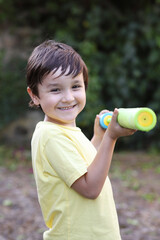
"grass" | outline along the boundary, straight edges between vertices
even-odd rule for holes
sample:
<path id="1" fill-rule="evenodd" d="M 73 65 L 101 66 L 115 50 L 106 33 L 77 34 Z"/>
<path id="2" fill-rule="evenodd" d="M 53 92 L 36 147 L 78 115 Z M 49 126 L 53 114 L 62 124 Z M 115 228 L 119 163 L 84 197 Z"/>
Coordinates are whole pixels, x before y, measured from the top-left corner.
<path id="1" fill-rule="evenodd" d="M 145 193 L 147 194 L 142 194 L 142 198 L 149 202 L 152 202 L 157 199 L 157 197 L 155 193 Z"/>
<path id="2" fill-rule="evenodd" d="M 116 178 L 120 180 L 122 184 L 126 189 L 135 191 L 137 195 L 143 199 L 148 202 L 159 201 L 158 192 L 159 187 L 157 186 L 160 173 L 160 159 L 159 154 L 149 154 L 141 152 L 126 153 L 122 152 L 124 153 L 116 153 L 113 158 L 111 169 L 110 173 L 112 178 Z"/>

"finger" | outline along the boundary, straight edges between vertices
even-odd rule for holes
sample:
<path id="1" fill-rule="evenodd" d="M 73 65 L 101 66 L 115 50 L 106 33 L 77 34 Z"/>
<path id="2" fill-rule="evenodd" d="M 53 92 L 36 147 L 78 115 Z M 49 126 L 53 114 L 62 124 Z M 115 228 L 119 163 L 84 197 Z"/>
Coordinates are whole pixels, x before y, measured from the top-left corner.
<path id="1" fill-rule="evenodd" d="M 132 135 L 138 130 L 132 129 L 127 129 L 128 133 L 128 135 Z"/>
<path id="2" fill-rule="evenodd" d="M 103 110 L 98 114 L 99 116 L 111 111 L 108 110 L 106 109 L 104 110 Z"/>
<path id="3" fill-rule="evenodd" d="M 118 114 L 118 110 L 119 109 L 115 108 L 112 116 L 113 121 L 116 121 L 117 119 Z"/>
<path id="4" fill-rule="evenodd" d="M 101 116 L 97 114 L 95 120 L 95 122 L 99 122 L 100 117 Z"/>
<path id="5" fill-rule="evenodd" d="M 100 115 L 97 114 L 94 122 L 95 126 L 99 126 L 100 124 Z"/>
<path id="6" fill-rule="evenodd" d="M 138 131 L 134 129 L 132 129 L 131 134 L 132 135 L 136 132 Z"/>

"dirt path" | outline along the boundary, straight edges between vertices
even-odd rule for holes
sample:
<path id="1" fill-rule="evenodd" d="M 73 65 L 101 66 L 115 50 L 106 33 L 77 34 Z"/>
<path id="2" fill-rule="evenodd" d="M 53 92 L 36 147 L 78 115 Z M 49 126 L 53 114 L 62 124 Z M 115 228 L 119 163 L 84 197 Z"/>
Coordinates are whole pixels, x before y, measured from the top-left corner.
<path id="1" fill-rule="evenodd" d="M 158 164 L 159 160 L 158 157 L 150 157 L 145 154 L 115 154 L 110 176 L 112 183 L 120 223 L 122 238 L 124 240 L 160 240 L 160 189 L 159 185 L 160 179 L 160 168 Z M 11 171 L 0 166 L 0 240 L 42 240 L 42 234 L 45 228 L 37 199 L 34 178 L 29 168 L 20 167 L 14 171 Z"/>

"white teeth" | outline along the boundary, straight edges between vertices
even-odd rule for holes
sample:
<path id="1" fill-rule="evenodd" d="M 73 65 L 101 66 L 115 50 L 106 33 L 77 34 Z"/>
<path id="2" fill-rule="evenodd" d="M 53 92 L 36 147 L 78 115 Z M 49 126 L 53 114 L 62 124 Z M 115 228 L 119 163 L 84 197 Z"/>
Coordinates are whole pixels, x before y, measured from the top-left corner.
<path id="1" fill-rule="evenodd" d="M 73 108 L 73 106 L 69 106 L 71 107 L 62 107 L 59 109 L 66 110 Z"/>

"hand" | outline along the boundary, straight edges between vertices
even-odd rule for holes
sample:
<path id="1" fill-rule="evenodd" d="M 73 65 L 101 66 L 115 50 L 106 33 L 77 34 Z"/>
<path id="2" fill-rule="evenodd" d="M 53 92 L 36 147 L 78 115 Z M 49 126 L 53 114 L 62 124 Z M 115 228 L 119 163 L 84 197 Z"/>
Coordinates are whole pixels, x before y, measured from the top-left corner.
<path id="1" fill-rule="evenodd" d="M 99 122 L 100 120 L 100 116 L 110 111 L 107 110 L 103 110 L 98 114 L 97 114 L 95 119 L 94 126 L 94 136 L 100 138 L 98 139 L 102 139 L 106 130 L 107 129 L 105 129 L 101 127 Z"/>
<path id="2" fill-rule="evenodd" d="M 118 123 L 117 120 L 118 113 L 118 109 L 115 109 L 113 113 L 111 121 L 106 132 L 106 133 L 111 139 L 115 140 L 119 138 L 119 137 L 133 135 L 137 130 L 130 129 L 121 127 Z"/>
<path id="3" fill-rule="evenodd" d="M 94 124 L 94 133 L 93 137 L 91 141 L 93 145 L 94 145 L 97 150 L 98 150 L 99 147 L 104 135 L 106 130 L 101 127 L 99 121 L 101 115 L 107 112 L 109 112 L 108 110 L 104 110 L 102 111 L 97 115 L 96 116 Z"/>

